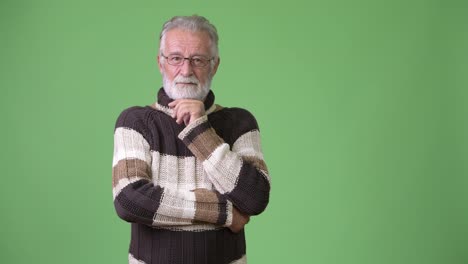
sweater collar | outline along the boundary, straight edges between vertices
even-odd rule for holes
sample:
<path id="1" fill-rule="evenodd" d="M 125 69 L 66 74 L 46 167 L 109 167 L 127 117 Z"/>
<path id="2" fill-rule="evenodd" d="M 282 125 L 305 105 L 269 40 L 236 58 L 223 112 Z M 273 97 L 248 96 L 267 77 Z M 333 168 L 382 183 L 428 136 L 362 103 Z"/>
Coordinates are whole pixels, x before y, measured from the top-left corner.
<path id="1" fill-rule="evenodd" d="M 172 115 L 173 111 L 171 108 L 169 108 L 168 104 L 174 100 L 167 95 L 163 88 L 164 87 L 161 87 L 158 92 L 157 97 L 157 102 L 154 103 L 154 108 L 163 112 L 169 115 Z M 204 101 L 205 111 L 207 115 L 211 113 L 216 109 L 216 105 L 214 103 L 215 98 L 214 93 L 210 90 Z"/>

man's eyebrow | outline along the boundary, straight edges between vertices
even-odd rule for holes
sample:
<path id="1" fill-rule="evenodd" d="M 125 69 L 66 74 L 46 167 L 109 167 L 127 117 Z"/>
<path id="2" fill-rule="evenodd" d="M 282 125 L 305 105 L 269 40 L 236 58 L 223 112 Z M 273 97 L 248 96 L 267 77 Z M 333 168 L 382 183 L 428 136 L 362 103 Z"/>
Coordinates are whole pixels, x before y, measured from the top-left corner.
<path id="1" fill-rule="evenodd" d="M 207 57 L 208 59 L 209 56 L 205 54 L 201 54 L 197 53 L 190 56 L 192 57 L 196 56 L 203 57 Z"/>
<path id="2" fill-rule="evenodd" d="M 197 53 L 193 54 L 192 54 L 188 57 L 194 57 L 196 56 L 201 57 L 205 57 L 207 58 L 211 57 L 205 54 Z M 181 53 L 183 52 L 179 52 L 177 51 L 175 52 L 171 52 L 166 55 L 166 56 L 173 55 L 178 55 L 184 57 L 186 57 Z"/>
<path id="3" fill-rule="evenodd" d="M 183 56 L 181 52 L 171 52 L 166 55 L 178 55 Z"/>

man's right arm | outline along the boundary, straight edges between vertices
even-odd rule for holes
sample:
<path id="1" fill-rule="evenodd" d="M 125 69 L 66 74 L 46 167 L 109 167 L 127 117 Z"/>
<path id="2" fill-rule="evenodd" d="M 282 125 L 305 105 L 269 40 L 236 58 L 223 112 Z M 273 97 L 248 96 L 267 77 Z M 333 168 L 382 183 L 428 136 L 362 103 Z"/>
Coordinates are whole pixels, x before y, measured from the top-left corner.
<path id="1" fill-rule="evenodd" d="M 229 214 L 232 210 L 232 204 L 220 195 L 214 192 L 200 190 L 190 191 L 173 190 L 153 184 L 151 174 L 151 156 L 149 144 L 140 132 L 128 127 L 117 127 L 114 134 L 114 146 L 113 169 L 113 191 L 114 203 L 117 214 L 124 220 L 130 222 L 135 222 L 151 226 L 168 225 L 189 225 L 195 221 L 199 221 L 223 225 L 229 225 L 232 218 Z"/>

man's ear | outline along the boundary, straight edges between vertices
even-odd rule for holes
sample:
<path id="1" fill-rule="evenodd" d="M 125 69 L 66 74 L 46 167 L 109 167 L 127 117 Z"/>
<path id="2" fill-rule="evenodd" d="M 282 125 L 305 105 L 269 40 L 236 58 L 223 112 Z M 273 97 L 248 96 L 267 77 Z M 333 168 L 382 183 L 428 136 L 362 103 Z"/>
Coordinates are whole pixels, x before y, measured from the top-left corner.
<path id="1" fill-rule="evenodd" d="M 212 77 L 216 74 L 218 67 L 220 63 L 220 58 L 219 56 L 216 60 L 215 65 L 214 65 L 212 73 Z"/>
<path id="2" fill-rule="evenodd" d="M 157 57 L 157 61 L 159 70 L 162 75 L 163 73 L 163 66 L 162 64 L 160 55 L 158 53 Z"/>

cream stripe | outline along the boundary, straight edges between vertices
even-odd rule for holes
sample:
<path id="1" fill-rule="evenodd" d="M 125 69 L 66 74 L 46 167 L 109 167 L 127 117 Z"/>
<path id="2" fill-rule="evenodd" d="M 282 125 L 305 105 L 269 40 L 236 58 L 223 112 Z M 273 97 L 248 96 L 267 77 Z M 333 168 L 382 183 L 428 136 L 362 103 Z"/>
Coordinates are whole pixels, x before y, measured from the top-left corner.
<path id="1" fill-rule="evenodd" d="M 216 104 L 212 104 L 212 105 L 209 109 L 205 111 L 205 114 L 208 115 L 215 111 L 217 107 Z"/>
<path id="2" fill-rule="evenodd" d="M 215 149 L 208 159 L 203 162 L 203 166 L 206 172 L 218 191 L 223 194 L 232 191 L 236 185 L 243 161 L 236 153 L 230 151 L 228 144 L 224 143 Z"/>
<path id="3" fill-rule="evenodd" d="M 160 225 L 166 223 L 169 225 L 180 224 L 190 224 L 194 218 L 195 214 L 195 194 L 192 192 L 172 190 L 170 189 L 165 189 L 162 197 L 161 202 L 156 213 L 154 217 L 154 225 Z M 188 221 L 184 221 L 184 219 L 188 219 Z"/>
<path id="4" fill-rule="evenodd" d="M 271 178 L 269 174 L 270 173 L 264 170 L 260 170 L 269 183 L 271 184 Z"/>
<path id="5" fill-rule="evenodd" d="M 232 147 L 232 151 L 236 152 L 237 153 L 241 156 L 251 156 L 256 157 L 263 160 L 264 159 L 262 151 L 261 146 L 260 134 L 258 130 L 254 130 L 244 134 L 235 141 Z"/>
<path id="6" fill-rule="evenodd" d="M 179 170 L 179 164 L 183 162 L 183 158 L 179 158 L 175 156 L 169 155 L 161 155 L 159 161 L 159 173 L 157 183 L 164 187 L 168 187 L 172 189 L 178 189 L 178 185 L 179 179 L 181 173 Z"/>
<path id="7" fill-rule="evenodd" d="M 138 260 L 130 253 L 129 252 L 128 260 L 129 262 L 127 263 L 132 264 L 146 264 L 146 263 L 140 260 Z"/>
<path id="8" fill-rule="evenodd" d="M 188 190 L 192 190 L 198 188 L 212 189 L 213 187 L 212 183 L 206 176 L 201 162 L 194 157 L 179 157 L 172 155 L 162 154 L 156 151 L 151 152 L 153 162 L 151 166 L 153 181 L 153 183 L 162 187 L 173 189 Z"/>
<path id="9" fill-rule="evenodd" d="M 120 160 L 125 159 L 139 159 L 145 161 L 149 166 L 151 163 L 151 156 L 149 151 L 150 147 L 148 143 L 141 134 L 134 130 L 122 127 L 120 127 L 115 130 L 114 137 L 114 145 L 113 166 L 115 166 Z"/>
<path id="10" fill-rule="evenodd" d="M 264 156 L 261 147 L 261 143 L 260 134 L 258 130 L 254 130 L 244 134 L 236 140 L 236 141 L 233 145 L 232 150 L 238 154 L 243 157 L 254 157 L 264 161 Z M 269 182 L 272 182 L 268 172 L 266 168 L 258 168 Z M 266 166 L 266 164 L 262 163 Z"/>
<path id="11" fill-rule="evenodd" d="M 179 157 L 172 155 L 166 155 L 156 151 L 151 151 L 149 160 L 151 160 L 151 175 L 153 183 L 162 187 L 173 189 L 190 190 L 198 188 L 212 189 L 213 185 L 206 175 L 203 168 L 202 162 L 193 157 Z M 131 157 L 127 158 L 131 160 Z M 117 162 L 114 167 L 117 165 Z"/>
<path id="12" fill-rule="evenodd" d="M 192 224 L 192 220 L 188 219 L 183 219 L 169 216 L 157 214 L 155 214 L 153 220 L 153 226 L 158 227 L 169 226 L 173 227 L 174 226 L 180 225 L 185 226 L 190 225 Z"/>
<path id="13" fill-rule="evenodd" d="M 199 232 L 213 230 L 219 230 L 225 227 L 212 224 L 195 224 L 191 223 L 190 225 L 182 225 L 176 226 L 178 225 L 170 226 L 161 226 L 153 227 L 157 229 L 162 229 L 174 231 L 184 231 Z"/>
<path id="14" fill-rule="evenodd" d="M 232 212 L 233 210 L 233 206 L 232 202 L 228 201 L 227 202 L 227 214 L 228 212 L 226 222 L 224 226 L 228 227 L 231 226 L 233 220 L 233 216 Z"/>
<path id="15" fill-rule="evenodd" d="M 157 151 L 151 151 L 152 160 L 151 169 L 151 170 L 153 181 L 156 184 L 158 184 L 159 180 L 160 169 L 161 165 L 161 154 Z"/>
<path id="16" fill-rule="evenodd" d="M 155 109 L 160 111 L 170 116 L 174 113 L 173 109 L 170 108 L 159 104 L 156 102 L 155 101 L 154 106 Z"/>

